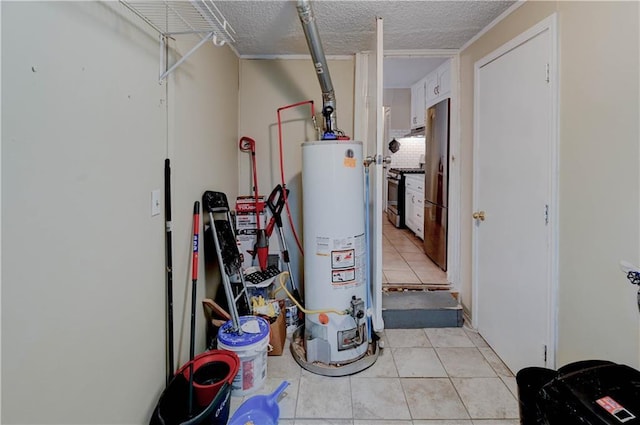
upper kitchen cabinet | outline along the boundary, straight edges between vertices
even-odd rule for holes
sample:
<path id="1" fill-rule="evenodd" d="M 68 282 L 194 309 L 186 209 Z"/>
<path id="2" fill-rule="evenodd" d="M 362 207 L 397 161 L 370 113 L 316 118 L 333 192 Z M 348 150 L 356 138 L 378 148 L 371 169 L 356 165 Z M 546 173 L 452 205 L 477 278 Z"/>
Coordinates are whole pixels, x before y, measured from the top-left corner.
<path id="1" fill-rule="evenodd" d="M 451 67 L 450 60 L 446 60 L 444 63 L 420 80 L 411 86 L 411 129 L 414 129 L 425 126 L 425 113 L 426 109 L 446 98 L 450 97 L 451 85 Z"/>
<path id="2" fill-rule="evenodd" d="M 450 60 L 448 60 L 427 76 L 425 99 L 425 109 L 437 103 L 441 100 L 450 96 L 451 84 L 451 69 Z"/>
<path id="3" fill-rule="evenodd" d="M 423 127 L 425 124 L 425 102 L 426 78 L 423 78 L 414 84 L 411 88 L 411 128 Z"/>

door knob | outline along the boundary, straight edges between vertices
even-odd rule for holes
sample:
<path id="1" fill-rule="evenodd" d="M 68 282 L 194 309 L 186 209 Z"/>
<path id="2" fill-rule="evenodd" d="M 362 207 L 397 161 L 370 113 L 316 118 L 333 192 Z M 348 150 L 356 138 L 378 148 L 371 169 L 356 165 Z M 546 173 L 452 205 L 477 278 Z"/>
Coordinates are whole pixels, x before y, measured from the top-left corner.
<path id="1" fill-rule="evenodd" d="M 485 219 L 485 212 L 483 211 L 477 211 L 479 212 L 474 212 L 472 215 L 473 219 L 484 221 Z"/>

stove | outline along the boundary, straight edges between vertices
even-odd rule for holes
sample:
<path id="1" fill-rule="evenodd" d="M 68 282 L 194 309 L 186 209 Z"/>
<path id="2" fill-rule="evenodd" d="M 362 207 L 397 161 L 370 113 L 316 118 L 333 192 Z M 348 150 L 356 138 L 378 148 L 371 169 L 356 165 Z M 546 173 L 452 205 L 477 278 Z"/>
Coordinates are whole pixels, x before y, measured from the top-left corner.
<path id="1" fill-rule="evenodd" d="M 405 228 L 405 223 L 404 219 L 405 213 L 405 175 L 410 174 L 424 174 L 425 170 L 422 168 L 391 168 L 387 170 L 387 218 L 398 228 Z"/>

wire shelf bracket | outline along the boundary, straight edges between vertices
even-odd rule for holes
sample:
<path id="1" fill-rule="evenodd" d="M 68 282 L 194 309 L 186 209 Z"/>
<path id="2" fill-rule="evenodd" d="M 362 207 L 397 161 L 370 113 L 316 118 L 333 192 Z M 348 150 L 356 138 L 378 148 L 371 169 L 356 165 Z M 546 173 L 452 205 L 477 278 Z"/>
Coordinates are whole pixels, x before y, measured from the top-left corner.
<path id="1" fill-rule="evenodd" d="M 211 41 L 215 46 L 220 47 L 226 44 L 232 46 L 235 41 L 234 37 L 235 31 L 217 7 L 212 0 L 169 1 L 167 0 L 137 1 L 119 0 L 122 4 L 148 24 L 160 34 L 160 66 L 159 81 L 161 82 L 205 43 Z M 168 54 L 168 40 L 177 36 L 191 34 L 199 36 L 201 40 L 190 50 L 172 65 L 169 67 L 167 62 Z"/>

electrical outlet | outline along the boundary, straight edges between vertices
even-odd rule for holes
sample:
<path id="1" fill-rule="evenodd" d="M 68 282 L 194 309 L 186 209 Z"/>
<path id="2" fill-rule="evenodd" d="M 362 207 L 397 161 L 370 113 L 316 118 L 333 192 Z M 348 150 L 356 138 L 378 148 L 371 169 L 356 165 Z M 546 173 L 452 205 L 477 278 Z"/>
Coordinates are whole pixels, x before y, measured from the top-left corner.
<path id="1" fill-rule="evenodd" d="M 152 190 L 151 195 L 151 215 L 152 217 L 160 214 L 161 207 L 160 196 L 160 189 L 155 189 L 157 190 Z"/>

